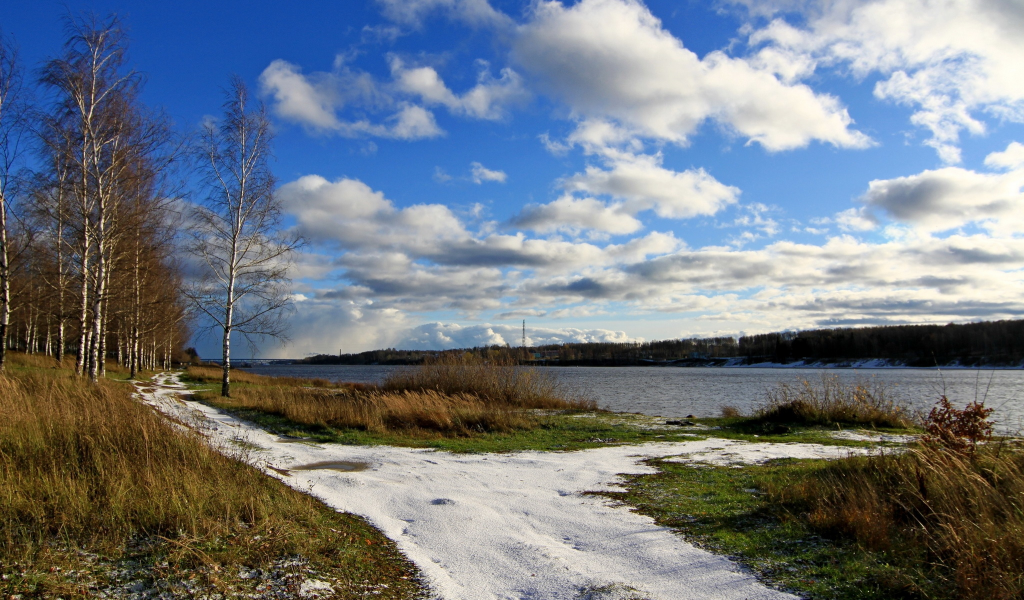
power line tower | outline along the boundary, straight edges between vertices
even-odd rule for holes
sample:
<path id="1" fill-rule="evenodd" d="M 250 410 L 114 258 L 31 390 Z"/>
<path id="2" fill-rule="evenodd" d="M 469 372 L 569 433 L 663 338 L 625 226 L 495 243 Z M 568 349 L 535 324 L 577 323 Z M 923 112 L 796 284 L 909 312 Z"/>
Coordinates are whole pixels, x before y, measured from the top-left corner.
<path id="1" fill-rule="evenodd" d="M 522 323 L 522 347 L 526 347 L 525 323 L 525 318 Z"/>

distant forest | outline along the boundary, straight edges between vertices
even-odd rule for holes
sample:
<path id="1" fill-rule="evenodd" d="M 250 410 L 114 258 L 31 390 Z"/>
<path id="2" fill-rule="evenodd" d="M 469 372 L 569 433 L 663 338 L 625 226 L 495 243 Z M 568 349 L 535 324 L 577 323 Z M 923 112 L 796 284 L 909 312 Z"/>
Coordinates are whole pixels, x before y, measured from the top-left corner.
<path id="1" fill-rule="evenodd" d="M 521 361 L 540 364 L 573 366 L 635 366 L 642 365 L 709 366 L 726 364 L 784 363 L 799 361 L 839 364 L 868 359 L 882 359 L 897 364 L 923 367 L 956 364 L 967 366 L 1020 366 L 1024 360 L 1024 320 L 961 324 L 888 326 L 827 329 L 772 333 L 739 337 L 696 338 L 632 343 L 573 343 L 527 347 L 491 346 L 444 351 L 474 354 L 484 359 L 512 355 Z M 417 364 L 440 353 L 435 351 L 397 350 L 393 348 L 350 354 L 312 356 L 299 362 L 312 364 L 387 365 Z"/>

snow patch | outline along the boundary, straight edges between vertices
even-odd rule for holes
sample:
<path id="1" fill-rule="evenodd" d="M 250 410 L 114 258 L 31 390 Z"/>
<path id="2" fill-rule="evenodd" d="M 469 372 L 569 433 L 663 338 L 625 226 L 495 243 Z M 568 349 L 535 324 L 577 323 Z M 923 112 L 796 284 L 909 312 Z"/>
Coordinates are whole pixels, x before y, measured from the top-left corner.
<path id="1" fill-rule="evenodd" d="M 830 437 L 841 440 L 869 442 L 885 442 L 905 444 L 913 442 L 917 440 L 919 436 L 911 435 L 885 434 L 863 430 L 855 431 L 838 431 L 830 433 Z"/>
<path id="2" fill-rule="evenodd" d="M 528 598 L 551 600 L 720 600 L 791 599 L 795 596 L 767 588 L 728 559 L 697 548 L 651 519 L 585 492 L 621 490 L 621 474 L 648 474 L 656 471 L 644 459 L 669 456 L 672 461 L 729 465 L 756 464 L 778 458 L 834 458 L 870 450 L 809 444 L 774 444 L 715 439 L 605 447 L 575 452 L 524 452 L 497 454 L 454 454 L 424 449 L 293 443 L 201 403 L 180 400 L 184 390 L 174 375 L 160 375 L 157 390 L 140 394 L 151 406 L 203 433 L 216 448 L 237 454 L 242 439 L 246 458 L 292 487 L 312 494 L 333 508 L 363 516 L 392 540 L 421 569 L 438 597 L 447 600 L 506 600 Z M 295 466 L 323 461 L 344 461 L 371 464 L 368 470 L 344 473 L 326 470 L 294 471 Z"/>
<path id="3" fill-rule="evenodd" d="M 732 440 L 711 439 L 705 440 L 706 446 L 677 456 L 666 458 L 665 462 L 698 463 L 721 466 L 759 465 L 772 460 L 788 458 L 801 459 L 835 459 L 853 455 L 862 455 L 874 452 L 872 448 L 856 448 L 800 443 L 755 443 Z"/>

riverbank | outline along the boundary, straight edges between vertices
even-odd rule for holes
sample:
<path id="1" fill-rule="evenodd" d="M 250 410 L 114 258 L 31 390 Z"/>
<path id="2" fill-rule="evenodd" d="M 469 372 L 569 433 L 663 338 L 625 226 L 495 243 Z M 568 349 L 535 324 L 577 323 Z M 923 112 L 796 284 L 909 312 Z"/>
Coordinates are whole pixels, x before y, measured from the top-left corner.
<path id="1" fill-rule="evenodd" d="M 905 423 L 914 417 L 879 389 L 847 387 L 833 381 L 780 389 L 757 416 L 676 420 L 617 413 L 569 411 L 533 411 L 531 425 L 516 431 L 465 431 L 454 436 L 442 431 L 365 431 L 326 422 L 302 422 L 210 397 L 195 409 L 216 420 L 216 431 L 228 430 L 229 419 L 214 404 L 261 426 L 252 432 L 267 460 L 267 472 L 294 485 L 309 486 L 329 504 L 353 508 L 390 535 L 450 598 L 504 597 L 695 598 L 711 593 L 681 574 L 708 563 L 691 552 L 702 547 L 741 562 L 766 587 L 742 587 L 743 598 L 789 591 L 815 598 L 1011 598 L 1023 590 L 1014 578 L 1020 545 L 1021 448 L 1010 442 L 981 446 L 976 460 L 962 461 L 943 446 L 920 446 L 902 430 L 848 431 L 857 424 Z M 341 474 L 303 468 L 311 461 L 366 465 L 365 469 Z M 996 559 L 976 560 L 994 555 L 984 547 L 984 539 L 998 539 L 1002 554 Z M 637 574 L 637 564 L 653 564 L 669 578 Z M 947 544 L 950 537 L 967 541 L 974 531 L 989 531 L 977 543 Z M 607 540 L 628 539 L 640 531 L 658 534 L 626 545 Z M 545 527 L 552 523 L 577 523 L 589 538 L 577 531 Z M 915 506 L 914 513 L 892 520 L 893 507 Z M 497 570 L 482 576 L 496 587 L 481 587 L 480 564 Z M 951 480 L 940 465 L 966 465 Z M 884 456 L 848 459 L 843 456 L 883 452 Z M 623 505 L 592 504 L 594 495 Z M 616 522 L 629 523 L 631 531 L 612 531 Z M 717 566 L 710 574 L 697 570 L 697 579 L 717 577 Z M 631 510 L 653 520 L 632 522 Z M 864 529 L 863 519 L 886 527 Z M 932 504 L 938 498 L 953 498 L 953 504 Z M 835 478 L 836 469 L 859 475 Z M 991 507 L 974 516 L 971 506 Z M 684 556 L 685 568 L 671 561 Z"/>
<path id="2" fill-rule="evenodd" d="M 51 543 L 22 560 L 4 561 L 5 585 L 34 586 L 38 596 L 94 594 L 101 589 L 123 598 L 142 592 L 178 597 L 212 592 L 260 597 L 416 597 L 424 594 L 449 600 L 520 597 L 613 600 L 700 598 L 880 598 L 1002 598 L 1024 591 L 1013 579 L 1022 535 L 1020 448 L 1012 443 L 983 444 L 964 461 L 941 446 L 917 445 L 917 436 L 882 425 L 905 425 L 908 415 L 881 393 L 854 387 L 780 389 L 759 414 L 709 419 L 668 419 L 592 410 L 580 402 L 553 408 L 525 408 L 515 421 L 478 420 L 480 393 L 497 409 L 520 402 L 551 403 L 532 392 L 552 389 L 497 377 L 482 389 L 462 388 L 461 396 L 421 408 L 441 414 L 410 420 L 406 403 L 376 402 L 386 392 L 365 386 L 247 376 L 236 380 L 237 398 L 219 399 L 199 372 L 184 386 L 168 373 L 136 385 L 138 397 L 170 418 L 164 421 L 127 395 L 134 408 L 102 405 L 94 414 L 124 413 L 129 420 L 105 419 L 112 429 L 145 442 L 128 455 L 132 474 L 146 486 L 150 465 L 162 465 L 190 482 L 177 510 L 202 526 L 186 530 L 146 526 L 133 538 L 110 528 L 93 528 L 99 535 L 63 549 Z M 240 482 L 209 471 L 202 480 L 153 440 L 163 436 L 147 425 L 153 420 L 223 459 L 201 459 L 198 464 L 230 463 Z M 194 492 L 237 498 L 277 507 L 259 518 L 221 519 L 209 511 L 221 505 Z M 966 540 L 956 527 L 980 530 L 1002 553 L 967 544 L 952 554 L 933 533 L 948 530 Z M 404 397 L 441 386 L 448 375 L 393 381 L 389 393 Z M 374 405 L 373 419 L 352 422 L 352 414 L 331 404 Z M 876 516 L 898 514 L 878 499 L 894 499 L 918 512 L 889 521 Z M 102 479 L 94 490 L 100 503 L 127 484 Z M 942 462 L 903 463 L 927 449 Z M 962 476 L 931 478 L 953 464 L 963 465 Z M 984 556 L 973 573 L 957 560 Z M 201 536 L 203 524 L 220 523 L 213 538 Z M 480 378 L 463 376 L 443 384 L 460 386 Z M 865 530 L 858 515 L 886 527 Z M 289 398 L 306 408 L 288 413 Z M 388 418 L 388 407 L 401 409 L 401 418 Z M 952 498 L 954 504 L 930 505 L 936 498 Z M 121 398 L 128 386 L 111 381 Z M 79 468 L 70 478 L 90 481 Z"/>
<path id="3" fill-rule="evenodd" d="M 788 457 L 819 459 L 871 452 L 867 442 L 832 438 L 828 431 L 786 434 L 788 440 L 815 438 L 827 443 L 762 443 L 757 434 L 734 433 L 734 440 L 711 437 L 706 425 L 665 423 L 633 415 L 582 413 L 564 415 L 614 433 L 619 437 L 578 439 L 580 430 L 568 431 L 559 446 L 589 446 L 582 450 L 555 452 L 523 449 L 537 445 L 537 438 L 496 435 L 510 452 L 480 452 L 496 446 L 485 432 L 446 446 L 440 438 L 407 437 L 403 446 L 379 444 L 400 439 L 363 439 L 360 445 L 328 443 L 323 430 L 277 420 L 270 432 L 201 402 L 175 402 L 157 394 L 149 401 L 215 439 L 244 439 L 259 456 L 266 473 L 298 489 L 306 489 L 332 507 L 362 515 L 396 542 L 401 550 L 424 572 L 433 590 L 444 600 L 473 600 L 516 597 L 577 599 L 792 598 L 790 594 L 767 587 L 726 558 L 695 547 L 666 528 L 624 506 L 612 506 L 596 493 L 621 491 L 621 474 L 652 474 L 658 471 L 642 462 L 648 458 L 671 456 L 701 464 L 716 460 L 752 463 Z M 305 465 L 326 463 L 363 464 L 365 470 L 310 470 Z M 461 449 L 454 453 L 425 446 Z M 643 444 L 623 444 L 625 438 Z"/>

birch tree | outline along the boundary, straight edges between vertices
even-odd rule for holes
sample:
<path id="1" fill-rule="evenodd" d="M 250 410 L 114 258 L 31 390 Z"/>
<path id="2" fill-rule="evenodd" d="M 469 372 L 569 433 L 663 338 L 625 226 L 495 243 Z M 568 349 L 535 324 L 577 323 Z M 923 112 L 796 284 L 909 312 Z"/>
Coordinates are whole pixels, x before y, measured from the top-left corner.
<path id="1" fill-rule="evenodd" d="M 21 152 L 24 127 L 24 112 L 22 79 L 15 48 L 0 34 L 0 373 L 5 369 L 7 340 L 11 308 L 11 266 L 12 252 L 9 231 L 9 221 L 13 189 L 14 170 Z"/>
<path id="2" fill-rule="evenodd" d="M 54 95 L 53 109 L 46 118 L 42 139 L 49 152 L 58 156 L 52 162 L 66 166 L 72 176 L 68 177 L 74 228 L 78 240 L 75 249 L 80 283 L 77 372 L 88 373 L 93 381 L 103 374 L 108 351 L 107 329 L 114 271 L 132 262 L 124 255 L 124 238 L 131 235 L 140 219 L 161 219 L 154 202 L 167 197 L 154 194 L 162 174 L 175 159 L 171 131 L 166 119 L 145 110 L 138 98 L 142 78 L 127 66 L 127 39 L 116 16 L 103 21 L 81 19 L 68 21 L 69 36 L 61 56 L 46 63 L 41 80 Z"/>
<path id="3" fill-rule="evenodd" d="M 286 236 L 281 230 L 281 206 L 274 194 L 275 179 L 269 167 L 271 155 L 271 129 L 265 106 L 251 102 L 244 82 L 236 76 L 231 82 L 222 120 L 204 126 L 199 145 L 201 168 L 205 177 L 206 193 L 192 212 L 189 249 L 204 272 L 185 292 L 195 307 L 222 335 L 222 396 L 230 396 L 230 347 L 233 333 L 241 334 L 254 349 L 256 341 L 266 336 L 284 338 L 283 315 L 290 302 L 288 270 L 290 257 L 300 244 L 299 238 Z"/>

